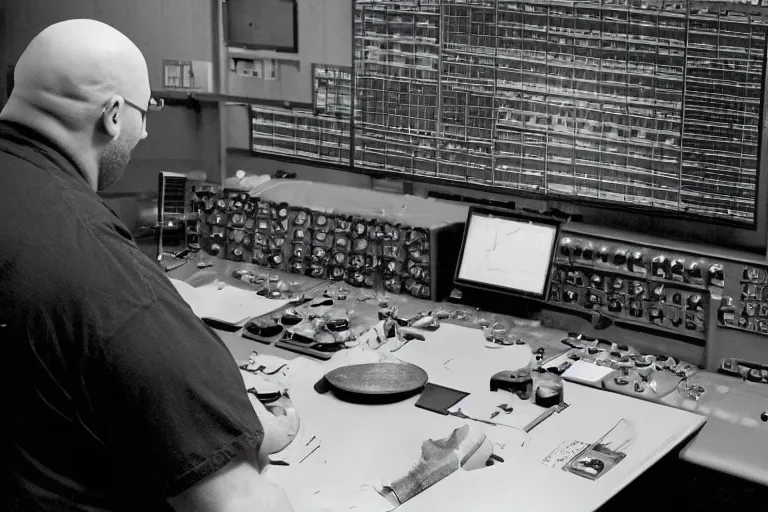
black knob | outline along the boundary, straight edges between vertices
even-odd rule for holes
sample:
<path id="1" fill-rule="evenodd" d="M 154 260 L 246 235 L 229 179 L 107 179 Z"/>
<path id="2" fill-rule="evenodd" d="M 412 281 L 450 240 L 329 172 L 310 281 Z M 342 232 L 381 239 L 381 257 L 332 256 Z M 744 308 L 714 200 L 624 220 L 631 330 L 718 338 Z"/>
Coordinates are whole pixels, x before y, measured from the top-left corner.
<path id="1" fill-rule="evenodd" d="M 759 273 L 757 269 L 753 267 L 746 267 L 743 272 L 743 279 L 749 281 L 755 282 L 759 281 Z M 715 267 L 713 265 L 710 270 Z"/>
<path id="2" fill-rule="evenodd" d="M 604 263 L 608 263 L 610 256 L 609 251 L 607 247 L 603 246 L 600 250 L 598 255 L 600 260 Z"/>
<path id="3" fill-rule="evenodd" d="M 659 308 L 655 306 L 650 307 L 648 313 L 650 319 L 653 320 L 662 320 L 664 316 L 663 311 Z"/>
<path id="4" fill-rule="evenodd" d="M 676 276 L 682 278 L 684 271 L 684 264 L 683 260 L 676 259 L 671 262 L 670 267 L 670 272 L 674 278 Z"/>
<path id="5" fill-rule="evenodd" d="M 215 256 L 219 254 L 221 249 L 221 246 L 218 244 L 212 244 L 211 249 L 210 247 L 209 253 L 213 256 Z"/>
<path id="6" fill-rule="evenodd" d="M 692 262 L 688 267 L 686 271 L 686 277 L 690 280 L 698 280 L 702 279 L 703 274 L 701 269 L 698 263 Z"/>
<path id="7" fill-rule="evenodd" d="M 629 256 L 628 267 L 630 271 L 639 271 L 643 269 L 643 256 L 641 252 L 635 251 Z"/>
<path id="8" fill-rule="evenodd" d="M 747 374 L 747 380 L 748 380 L 752 382 L 761 382 L 762 380 L 762 373 L 760 370 L 756 369 L 750 369 L 748 373 Z"/>
<path id="9" fill-rule="evenodd" d="M 761 421 L 766 422 L 768 422 L 768 411 L 765 411 L 761 413 L 760 417 Z"/>
<path id="10" fill-rule="evenodd" d="M 710 266 L 709 271 L 709 283 L 716 286 L 724 286 L 724 279 L 725 279 L 723 266 L 719 264 L 715 264 Z"/>
<path id="11" fill-rule="evenodd" d="M 639 318 L 643 316 L 643 312 L 642 307 L 640 302 L 636 300 L 631 300 L 629 306 L 629 312 L 631 316 Z"/>
<path id="12" fill-rule="evenodd" d="M 695 311 L 700 309 L 702 300 L 701 296 L 697 294 L 693 294 L 688 297 L 687 302 L 687 309 Z"/>
<path id="13" fill-rule="evenodd" d="M 623 280 L 620 278 L 615 278 L 612 285 L 613 289 L 618 290 L 622 288 L 623 288 Z"/>
<path id="14" fill-rule="evenodd" d="M 589 293 L 587 296 L 587 302 L 591 305 L 595 305 L 599 303 L 599 299 L 597 295 L 593 293 Z"/>
<path id="15" fill-rule="evenodd" d="M 652 293 L 652 299 L 658 301 L 663 299 L 664 295 L 664 286 L 663 284 L 659 284 L 653 288 Z"/>
<path id="16" fill-rule="evenodd" d="M 663 256 L 658 256 L 652 259 L 652 275 L 659 278 L 663 279 L 667 279 L 667 259 Z"/>
<path id="17" fill-rule="evenodd" d="M 618 298 L 614 298 L 610 299 L 608 307 L 609 311 L 614 312 L 621 312 L 622 308 L 622 303 L 620 299 Z"/>
<path id="18" fill-rule="evenodd" d="M 592 287 L 600 289 L 602 285 L 602 277 L 596 274 L 591 276 L 590 281 Z"/>
<path id="19" fill-rule="evenodd" d="M 563 296 L 563 300 L 566 302 L 574 302 L 576 301 L 578 296 L 577 293 L 571 290 L 568 290 L 564 292 Z"/>
<path id="20" fill-rule="evenodd" d="M 571 255 L 571 248 L 572 240 L 569 238 L 564 238 L 561 240 L 560 247 L 560 251 L 563 256 L 570 257 Z"/>
<path id="21" fill-rule="evenodd" d="M 680 293 L 674 293 L 672 297 L 672 303 L 676 305 L 682 305 L 682 294 Z"/>
<path id="22" fill-rule="evenodd" d="M 594 256 L 594 247 L 590 242 L 583 250 L 582 255 L 582 259 L 590 261 L 593 260 Z"/>
<path id="23" fill-rule="evenodd" d="M 623 249 L 617 249 L 614 254 L 613 261 L 614 264 L 619 265 L 624 265 L 627 261 L 627 251 Z"/>

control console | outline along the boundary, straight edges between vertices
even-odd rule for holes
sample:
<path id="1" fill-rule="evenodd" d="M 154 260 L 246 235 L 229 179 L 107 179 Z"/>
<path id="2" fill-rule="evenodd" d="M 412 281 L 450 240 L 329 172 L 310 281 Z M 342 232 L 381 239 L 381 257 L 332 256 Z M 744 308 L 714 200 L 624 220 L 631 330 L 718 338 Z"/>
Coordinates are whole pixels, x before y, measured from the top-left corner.
<path id="1" fill-rule="evenodd" d="M 705 257 L 598 237 L 569 233 L 564 226 L 553 262 L 548 302 L 566 308 L 592 312 L 622 323 L 640 325 L 700 339 L 706 339 L 711 288 L 722 289 L 725 281 L 724 269 L 721 262 Z"/>
<path id="2" fill-rule="evenodd" d="M 637 234 L 632 234 L 569 223 L 561 226 L 550 270 L 551 274 L 546 302 L 557 309 L 589 317 L 596 331 L 611 325 L 658 336 L 689 341 L 691 346 L 707 347 L 699 358 L 690 350 L 683 356 L 713 372 L 730 367 L 755 381 L 768 382 L 761 369 L 768 364 L 768 346 L 764 337 L 768 335 L 768 264 L 748 254 L 724 249 L 675 242 Z M 661 344 L 658 349 L 669 351 L 672 347 Z M 564 324 L 570 329 L 582 327 Z"/>
<path id="3" fill-rule="evenodd" d="M 764 335 L 768 335 L 768 272 L 767 268 L 751 265 L 742 265 L 738 290 L 728 290 L 728 294 L 724 295 L 718 310 L 718 326 L 754 332 Z"/>

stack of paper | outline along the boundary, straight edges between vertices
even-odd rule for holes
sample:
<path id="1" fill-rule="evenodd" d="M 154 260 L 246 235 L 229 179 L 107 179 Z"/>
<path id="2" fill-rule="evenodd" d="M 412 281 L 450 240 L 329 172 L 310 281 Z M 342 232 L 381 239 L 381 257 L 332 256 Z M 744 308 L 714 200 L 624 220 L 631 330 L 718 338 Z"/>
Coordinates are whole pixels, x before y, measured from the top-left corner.
<path id="1" fill-rule="evenodd" d="M 189 304 L 193 311 L 198 317 L 211 319 L 236 325 L 244 324 L 247 320 L 268 314 L 283 308 L 287 305 L 288 301 L 270 299 L 260 296 L 253 290 L 246 290 L 231 286 L 219 287 L 218 283 L 212 283 L 196 288 L 182 281 L 171 279 L 172 283 L 185 301 Z"/>

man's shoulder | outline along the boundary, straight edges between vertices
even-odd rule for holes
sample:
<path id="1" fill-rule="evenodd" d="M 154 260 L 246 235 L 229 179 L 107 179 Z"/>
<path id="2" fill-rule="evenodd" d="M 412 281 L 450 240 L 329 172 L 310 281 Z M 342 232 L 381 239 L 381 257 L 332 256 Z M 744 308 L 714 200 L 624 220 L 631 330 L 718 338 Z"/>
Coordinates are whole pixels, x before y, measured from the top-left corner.
<path id="1" fill-rule="evenodd" d="M 121 225 L 104 206 L 101 213 L 88 197 L 67 196 L 67 190 L 59 190 L 60 194 L 49 189 L 28 191 L 26 198 L 35 205 L 22 204 L 10 215 L 13 221 L 0 228 L 0 278 L 2 302 L 43 309 L 53 316 L 83 316 L 85 322 L 104 329 L 105 336 L 131 314 L 156 300 L 157 288 L 163 277 L 156 265 L 139 250 Z"/>

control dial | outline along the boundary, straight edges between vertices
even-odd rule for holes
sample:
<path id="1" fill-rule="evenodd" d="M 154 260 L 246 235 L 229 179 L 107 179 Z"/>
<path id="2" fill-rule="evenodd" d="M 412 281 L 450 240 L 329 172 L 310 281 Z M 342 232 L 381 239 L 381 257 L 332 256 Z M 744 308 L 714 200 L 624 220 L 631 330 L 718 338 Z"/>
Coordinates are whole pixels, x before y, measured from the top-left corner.
<path id="1" fill-rule="evenodd" d="M 748 267 L 744 269 L 743 276 L 744 279 L 753 282 L 758 282 L 760 279 L 760 274 L 757 268 L 752 267 Z M 714 264 L 711 268 L 715 268 Z"/>
<path id="2" fill-rule="evenodd" d="M 624 249 L 617 249 L 614 254 L 613 259 L 613 264 L 621 266 L 627 263 L 627 251 Z"/>
<path id="3" fill-rule="evenodd" d="M 653 300 L 658 301 L 663 300 L 664 296 L 664 285 L 662 284 L 657 284 L 652 290 L 651 295 Z"/>
<path id="4" fill-rule="evenodd" d="M 628 258 L 628 269 L 633 272 L 639 272 L 644 271 L 643 260 L 643 254 L 639 251 L 635 251 L 630 254 Z"/>
<path id="5" fill-rule="evenodd" d="M 571 290 L 566 290 L 563 294 L 563 301 L 566 302 L 572 303 L 577 301 L 578 297 L 577 293 Z"/>
<path id="6" fill-rule="evenodd" d="M 697 262 L 691 262 L 686 270 L 686 276 L 687 280 L 692 281 L 698 281 L 702 279 L 703 275 L 702 270 L 700 266 Z"/>
<path id="7" fill-rule="evenodd" d="M 663 279 L 667 279 L 667 259 L 663 256 L 657 256 L 653 258 L 651 272 L 653 276 Z"/>
<path id="8" fill-rule="evenodd" d="M 701 309 L 702 305 L 702 297 L 698 294 L 691 294 L 687 299 L 687 310 L 697 311 Z"/>
<path id="9" fill-rule="evenodd" d="M 653 321 L 660 321 L 663 319 L 664 315 L 663 311 L 658 307 L 657 306 L 653 306 L 649 308 L 648 312 L 649 318 Z"/>
<path id="10" fill-rule="evenodd" d="M 594 257 L 594 247 L 592 243 L 588 243 L 584 248 L 582 252 L 582 258 L 583 260 L 592 261 Z"/>
<path id="11" fill-rule="evenodd" d="M 670 273 L 673 279 L 677 279 L 682 280 L 684 271 L 684 260 L 674 259 L 670 264 Z"/>
<path id="12" fill-rule="evenodd" d="M 724 281 L 725 279 L 723 266 L 719 264 L 712 264 L 709 269 L 709 284 L 713 286 L 724 287 Z"/>
<path id="13" fill-rule="evenodd" d="M 595 274 L 591 276 L 590 280 L 590 284 L 593 288 L 600 289 L 602 288 L 603 280 L 601 276 L 597 274 Z"/>
<path id="14" fill-rule="evenodd" d="M 617 297 L 614 297 L 610 299 L 608 306 L 609 311 L 614 312 L 621 312 L 622 308 L 622 304 L 621 299 Z"/>
<path id="15" fill-rule="evenodd" d="M 608 263 L 610 258 L 610 255 L 609 250 L 606 246 L 602 246 L 598 252 L 598 256 L 601 262 L 604 263 Z"/>
<path id="16" fill-rule="evenodd" d="M 561 240 L 560 247 L 560 251 L 563 256 L 570 257 L 572 252 L 572 243 L 573 243 L 571 238 L 566 237 Z"/>

